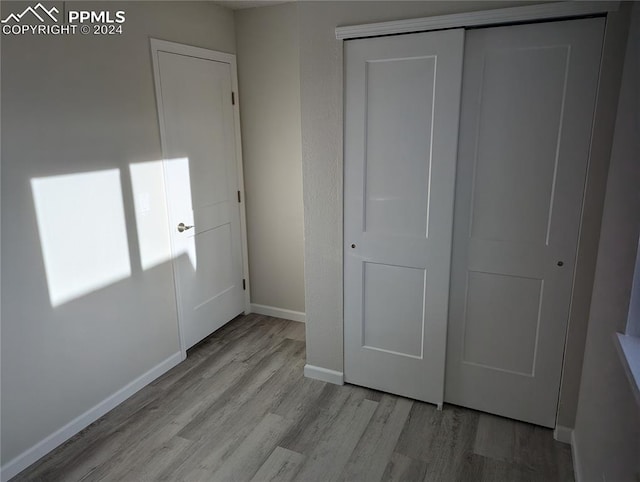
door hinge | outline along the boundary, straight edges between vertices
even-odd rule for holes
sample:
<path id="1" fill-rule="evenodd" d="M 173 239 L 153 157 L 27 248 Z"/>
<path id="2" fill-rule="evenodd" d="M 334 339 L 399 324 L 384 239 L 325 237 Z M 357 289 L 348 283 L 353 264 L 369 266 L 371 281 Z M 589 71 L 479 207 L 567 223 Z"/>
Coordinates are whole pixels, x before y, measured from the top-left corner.
<path id="1" fill-rule="evenodd" d="M 243 290 L 246 290 L 246 281 L 244 278 L 242 281 L 243 286 Z"/>
<path id="2" fill-rule="evenodd" d="M 233 92 L 231 93 L 232 105 L 235 105 L 235 93 Z"/>
<path id="3" fill-rule="evenodd" d="M 237 198 L 239 203 L 241 203 L 241 193 L 238 189 L 237 194 Z"/>

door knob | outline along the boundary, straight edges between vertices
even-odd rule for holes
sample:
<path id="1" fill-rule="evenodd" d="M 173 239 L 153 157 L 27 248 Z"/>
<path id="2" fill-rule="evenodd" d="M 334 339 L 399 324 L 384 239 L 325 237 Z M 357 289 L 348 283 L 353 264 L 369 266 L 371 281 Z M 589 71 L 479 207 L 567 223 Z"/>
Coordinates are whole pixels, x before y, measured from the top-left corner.
<path id="1" fill-rule="evenodd" d="M 193 225 L 189 226 L 188 226 L 183 223 L 179 223 L 177 227 L 178 232 L 183 232 L 194 227 Z"/>
<path id="2" fill-rule="evenodd" d="M 562 267 L 564 264 L 564 262 L 562 261 L 558 261 L 557 264 L 558 267 Z"/>

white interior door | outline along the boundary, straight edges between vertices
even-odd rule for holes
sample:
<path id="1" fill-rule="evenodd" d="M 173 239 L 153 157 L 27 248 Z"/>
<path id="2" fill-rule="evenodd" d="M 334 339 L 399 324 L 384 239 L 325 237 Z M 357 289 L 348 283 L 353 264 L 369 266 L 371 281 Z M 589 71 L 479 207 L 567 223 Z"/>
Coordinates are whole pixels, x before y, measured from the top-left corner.
<path id="1" fill-rule="evenodd" d="M 575 260 L 600 60 L 604 19 L 591 19 L 472 30 L 466 36 L 455 215 L 445 401 L 549 427 L 554 426 Z"/>
<path id="2" fill-rule="evenodd" d="M 345 334 L 345 381 L 438 404 L 442 403 L 443 393 L 454 188 L 464 31 L 460 29 L 392 37 L 347 41 L 346 46 L 344 255 Z"/>
<path id="3" fill-rule="evenodd" d="M 232 98 L 232 67 L 229 63 L 164 51 L 158 51 L 156 61 L 157 86 L 159 99 L 169 217 L 183 349 L 191 347 L 244 310 L 242 251 L 238 189 L 239 184 L 236 166 L 236 138 Z"/>

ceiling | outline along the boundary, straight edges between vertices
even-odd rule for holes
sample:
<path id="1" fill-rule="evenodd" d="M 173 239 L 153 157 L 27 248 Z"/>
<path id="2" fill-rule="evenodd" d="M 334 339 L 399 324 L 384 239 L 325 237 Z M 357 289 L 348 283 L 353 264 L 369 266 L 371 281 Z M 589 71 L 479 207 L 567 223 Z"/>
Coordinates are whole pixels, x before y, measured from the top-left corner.
<path id="1" fill-rule="evenodd" d="M 234 10 L 251 8 L 269 6 L 279 4 L 288 3 L 292 0 L 217 0 L 213 2 L 224 7 L 229 8 Z"/>

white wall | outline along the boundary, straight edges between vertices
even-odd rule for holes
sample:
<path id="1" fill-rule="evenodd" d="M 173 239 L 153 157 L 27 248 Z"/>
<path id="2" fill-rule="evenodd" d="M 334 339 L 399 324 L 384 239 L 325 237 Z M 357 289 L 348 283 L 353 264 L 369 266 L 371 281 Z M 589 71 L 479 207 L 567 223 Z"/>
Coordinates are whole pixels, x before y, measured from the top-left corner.
<path id="1" fill-rule="evenodd" d="M 3 465 L 158 364 L 179 351 L 173 281 L 169 261 L 143 271 L 141 265 L 129 165 L 162 159 L 148 38 L 153 37 L 234 53 L 235 39 L 233 12 L 207 2 L 66 2 L 66 8 L 126 11 L 125 34 L 114 37 L 73 36 L 3 36 L 1 48 L 2 70 L 2 220 L 12 228 L 2 230 L 2 456 Z M 120 260 L 130 266 L 130 274 L 116 281 L 105 280 L 106 285 L 52 307 L 48 284 L 59 278 L 46 270 L 30 180 L 66 174 L 94 172 L 119 168 L 126 229 L 105 234 L 120 239 L 125 247 Z M 65 226 L 70 245 L 82 235 L 87 224 L 100 225 L 90 212 L 85 219 L 75 219 L 61 209 L 51 222 Z M 97 261 L 111 246 L 98 238 L 91 248 Z M 2 2 L 2 16 L 26 6 Z M 96 191 L 76 200 L 78 206 L 92 203 Z M 161 208 L 162 199 L 150 197 L 151 209 Z"/>
<path id="2" fill-rule="evenodd" d="M 636 481 L 640 475 L 640 408 L 635 399 L 614 344 L 613 333 L 625 331 L 640 231 L 640 116 L 640 5 L 634 4 L 617 116 L 605 202 L 595 279 L 574 437 L 574 450 L 577 473 L 582 481 Z"/>
<path id="3" fill-rule="evenodd" d="M 626 333 L 629 335 L 640 337 L 640 241 L 639 239 L 638 250 L 636 257 L 636 262 L 634 272 L 634 276 L 630 298 L 630 303 Z M 640 142 L 640 138 L 636 138 L 636 142 Z"/>
<path id="4" fill-rule="evenodd" d="M 579 393 L 586 337 L 596 265 L 605 192 L 615 124 L 616 109 L 623 66 L 630 2 L 623 2 L 619 11 L 609 13 L 606 24 L 600 74 L 599 85 L 591 143 L 591 153 L 585 190 L 581 229 L 579 240 L 570 314 L 565 347 L 565 353 L 557 419 L 557 425 L 565 427 L 574 427 L 576 410 Z"/>
<path id="5" fill-rule="evenodd" d="M 300 80 L 297 17 L 297 5 L 292 3 L 267 7 L 239 10 L 235 12 L 244 172 L 248 233 L 249 263 L 252 303 L 298 312 L 305 312 L 304 288 L 303 222 L 300 123 Z"/>

